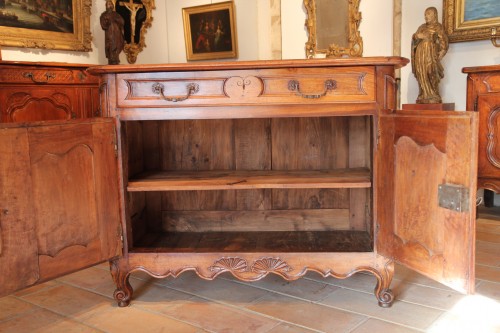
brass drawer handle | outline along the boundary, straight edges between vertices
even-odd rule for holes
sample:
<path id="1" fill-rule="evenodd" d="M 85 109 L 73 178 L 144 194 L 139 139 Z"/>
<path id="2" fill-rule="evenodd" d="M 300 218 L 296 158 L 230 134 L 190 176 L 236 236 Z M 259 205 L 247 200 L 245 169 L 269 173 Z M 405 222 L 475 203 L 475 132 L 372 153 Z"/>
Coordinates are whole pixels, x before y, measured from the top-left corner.
<path id="1" fill-rule="evenodd" d="M 56 77 L 55 74 L 47 72 L 48 73 L 45 73 L 46 80 L 41 80 L 43 81 L 36 80 L 33 73 L 31 72 L 27 72 L 23 73 L 23 75 L 24 78 L 29 78 L 35 83 L 41 84 L 42 83 L 48 83 L 50 79 L 54 79 Z"/>
<path id="2" fill-rule="evenodd" d="M 158 94 L 165 100 L 171 102 L 178 102 L 183 101 L 187 99 L 193 94 L 197 93 L 199 90 L 199 85 L 195 83 L 191 83 L 187 84 L 186 88 L 187 90 L 187 94 L 186 96 L 178 97 L 166 97 L 164 94 L 164 85 L 160 83 L 157 83 L 153 84 L 152 89 L 153 93 Z"/>
<path id="3" fill-rule="evenodd" d="M 331 91 L 337 88 L 337 82 L 334 80 L 325 80 L 324 85 L 325 89 L 322 93 L 312 94 L 305 94 L 301 92 L 300 91 L 300 86 L 299 81 L 295 80 L 290 80 L 288 83 L 288 90 L 295 92 L 297 96 L 299 96 L 303 98 L 312 99 L 317 99 L 322 97 L 326 95 L 328 91 Z"/>

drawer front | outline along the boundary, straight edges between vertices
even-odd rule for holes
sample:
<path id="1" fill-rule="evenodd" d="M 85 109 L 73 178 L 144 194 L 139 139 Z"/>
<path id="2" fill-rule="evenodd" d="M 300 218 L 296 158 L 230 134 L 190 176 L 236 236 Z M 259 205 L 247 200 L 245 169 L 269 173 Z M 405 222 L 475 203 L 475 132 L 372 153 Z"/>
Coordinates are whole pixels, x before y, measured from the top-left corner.
<path id="1" fill-rule="evenodd" d="M 32 68 L 2 67 L 0 71 L 0 81 L 3 85 L 4 83 L 27 84 L 98 84 L 98 77 L 88 74 L 82 69 L 63 69 L 46 67 L 48 68 Z"/>
<path id="2" fill-rule="evenodd" d="M 373 67 L 357 67 L 343 68 L 334 68 L 269 69 L 261 70 L 245 70 L 186 72 L 137 73 L 117 74 L 117 108 L 174 108 L 208 106 L 271 105 L 304 104 L 318 104 L 346 102 L 370 102 L 375 100 L 375 75 Z"/>
<path id="3" fill-rule="evenodd" d="M 490 73 L 472 74 L 470 76 L 474 82 L 478 93 L 495 93 L 500 92 L 500 72 L 488 72 Z"/>

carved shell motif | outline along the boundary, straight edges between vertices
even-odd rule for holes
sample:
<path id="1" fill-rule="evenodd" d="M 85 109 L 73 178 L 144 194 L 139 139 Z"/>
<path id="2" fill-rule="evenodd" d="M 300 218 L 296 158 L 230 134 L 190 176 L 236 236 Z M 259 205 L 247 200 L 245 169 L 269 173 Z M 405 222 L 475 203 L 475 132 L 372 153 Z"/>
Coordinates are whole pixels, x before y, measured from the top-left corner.
<path id="1" fill-rule="evenodd" d="M 288 272 L 293 269 L 284 261 L 278 258 L 263 258 L 255 261 L 251 268 L 252 271 L 261 274 L 272 272 Z"/>
<path id="2" fill-rule="evenodd" d="M 213 266 L 210 266 L 209 269 L 210 271 L 219 273 L 220 272 L 228 271 L 235 272 L 243 272 L 247 271 L 248 267 L 246 260 L 239 258 L 234 257 L 230 257 L 228 258 L 223 258 L 216 261 Z"/>
<path id="3" fill-rule="evenodd" d="M 219 273 L 227 271 L 235 273 L 239 273 L 248 272 L 256 273 L 262 275 L 266 275 L 271 272 L 282 272 L 280 273 L 290 272 L 292 269 L 287 263 L 279 258 L 274 258 L 270 257 L 258 259 L 249 267 L 247 261 L 243 259 L 235 257 L 226 257 L 218 260 L 208 269 L 213 272 Z"/>

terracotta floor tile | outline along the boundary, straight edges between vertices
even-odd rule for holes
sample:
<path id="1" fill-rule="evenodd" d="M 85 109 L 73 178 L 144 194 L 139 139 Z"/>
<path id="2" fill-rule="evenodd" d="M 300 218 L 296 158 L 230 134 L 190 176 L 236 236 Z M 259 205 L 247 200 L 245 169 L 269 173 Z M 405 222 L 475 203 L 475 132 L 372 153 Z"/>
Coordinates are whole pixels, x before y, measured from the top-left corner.
<path id="1" fill-rule="evenodd" d="M 106 311 L 94 313 L 91 317 L 87 318 L 84 322 L 89 325 L 97 328 L 109 333 L 140 332 L 157 333 L 183 333 L 200 332 L 200 328 L 169 318 L 165 316 L 148 312 L 132 306 L 123 308 L 113 308 Z"/>
<path id="2" fill-rule="evenodd" d="M 500 248 L 497 254 L 494 254 L 486 252 L 480 251 L 480 249 L 476 250 L 476 264 L 486 265 L 487 266 L 500 267 Z"/>
<path id="3" fill-rule="evenodd" d="M 195 273 L 188 272 L 181 274 L 177 279 L 170 279 L 166 285 L 171 288 L 183 291 L 187 293 L 191 293 L 204 298 L 208 298 L 219 302 L 232 304 L 236 306 L 248 304 L 269 293 L 267 291 L 239 283 L 217 278 L 211 281 L 204 280 L 198 277 Z"/>
<path id="4" fill-rule="evenodd" d="M 471 332 L 492 333 L 496 333 L 500 332 L 500 302 L 478 295 L 472 295 L 466 297 L 448 312 L 445 313 L 432 324 L 426 332 L 433 333 L 451 332 L 456 333 L 467 333 Z"/>
<path id="5" fill-rule="evenodd" d="M 394 281 L 398 280 L 405 283 L 410 283 L 417 284 L 440 289 L 448 290 L 448 287 L 438 282 L 428 278 L 425 276 L 406 267 L 402 265 L 397 264 L 395 267 L 395 272 Z"/>
<path id="6" fill-rule="evenodd" d="M 310 330 L 302 327 L 289 324 L 285 323 L 281 323 L 270 331 L 267 333 L 313 333 L 318 331 L 316 331 Z"/>
<path id="7" fill-rule="evenodd" d="M 374 295 L 367 294 L 345 289 L 338 289 L 319 303 L 327 305 L 337 308 L 343 309 L 387 321 L 394 322 L 417 329 L 425 329 L 431 325 L 443 312 L 443 311 L 401 301 L 396 300 L 391 308 L 384 308 L 380 307 Z"/>
<path id="8" fill-rule="evenodd" d="M 479 295 L 500 301 L 500 283 L 498 283 L 487 281 L 481 281 L 476 288 L 476 294 Z"/>
<path id="9" fill-rule="evenodd" d="M 12 317 L 27 314 L 36 310 L 38 308 L 33 305 L 24 301 L 17 299 L 11 295 L 6 297 L 0 298 L 0 321 L 8 319 Z"/>
<path id="10" fill-rule="evenodd" d="M 300 300 L 277 294 L 268 294 L 267 296 L 260 299 L 246 308 L 290 323 L 307 327 L 324 332 L 347 332 L 361 323 L 367 318 L 361 315 L 355 314 L 309 302 Z"/>
<path id="11" fill-rule="evenodd" d="M 404 283 L 398 283 L 398 281 L 393 281 L 392 288 L 397 300 L 402 300 L 408 302 L 444 310 L 450 309 L 458 302 L 466 296 L 450 289 L 446 290 L 433 288 L 420 285 Z"/>
<path id="12" fill-rule="evenodd" d="M 240 332 L 253 332 L 251 333 L 267 332 L 271 329 L 279 324 L 279 321 L 273 320 L 269 318 L 255 314 L 251 312 L 237 309 L 210 301 L 195 297 L 187 301 L 179 302 L 172 306 L 165 307 L 160 312 L 181 321 L 190 323 L 197 326 L 201 327 L 210 331 L 221 333 Z"/>
<path id="13" fill-rule="evenodd" d="M 421 332 L 407 327 L 402 326 L 392 323 L 383 321 L 376 319 L 371 318 L 352 331 L 352 333 L 412 333 Z"/>
<path id="14" fill-rule="evenodd" d="M 81 271 L 59 278 L 58 280 L 84 289 L 92 290 L 105 296 L 111 298 L 113 297 L 113 293 L 116 288 L 109 271 L 103 270 L 95 267 L 91 267 L 91 268 Z"/>
<path id="15" fill-rule="evenodd" d="M 40 292 L 28 295 L 22 298 L 27 301 L 62 315 L 79 319 L 83 319 L 93 313 L 105 310 L 115 305 L 110 299 L 92 292 L 76 288 L 72 286 L 62 284 L 53 288 L 40 291 Z"/>
<path id="16" fill-rule="evenodd" d="M 372 293 L 376 285 L 377 281 L 373 274 L 357 273 L 347 278 L 343 279 L 331 278 L 333 277 L 324 278 L 317 274 L 308 274 L 306 278 L 314 279 L 314 281 L 322 282 L 332 285 L 345 288 L 352 289 L 365 292 Z"/>
<path id="17" fill-rule="evenodd" d="M 56 280 L 52 280 L 47 282 L 36 285 L 19 291 L 13 294 L 16 296 L 21 297 L 29 294 L 32 293 L 38 292 L 42 290 L 47 288 L 51 288 L 59 284 L 60 283 Z"/>
<path id="18" fill-rule="evenodd" d="M 248 285 L 278 292 L 312 301 L 317 301 L 325 297 L 339 287 L 334 286 L 314 280 L 308 279 L 300 279 L 293 281 L 285 281 L 282 277 L 272 274 L 259 281 L 248 283 Z"/>
<path id="19" fill-rule="evenodd" d="M 153 311 L 159 311 L 163 310 L 167 307 L 171 307 L 179 304 L 183 304 L 194 296 L 162 286 L 158 286 L 151 282 L 143 284 L 140 288 L 134 288 L 134 291 L 131 303 L 136 306 Z"/>
<path id="20" fill-rule="evenodd" d="M 477 264 L 475 268 L 476 270 L 476 279 L 484 280 L 493 282 L 500 283 L 500 267 L 498 267 L 486 266 Z"/>
<path id="21" fill-rule="evenodd" d="M 0 323 L 0 332 L 5 333 L 75 333 L 96 333 L 101 331 L 64 317 L 44 309 L 39 309 L 26 316 L 20 316 Z"/>

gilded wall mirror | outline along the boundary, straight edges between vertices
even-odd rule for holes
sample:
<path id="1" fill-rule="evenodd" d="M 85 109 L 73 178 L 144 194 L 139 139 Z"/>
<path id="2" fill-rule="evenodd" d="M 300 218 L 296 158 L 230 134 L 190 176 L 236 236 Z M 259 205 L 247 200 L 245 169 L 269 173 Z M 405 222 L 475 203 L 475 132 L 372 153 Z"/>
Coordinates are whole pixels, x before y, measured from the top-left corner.
<path id="1" fill-rule="evenodd" d="M 152 10 L 155 9 L 155 5 L 154 0 L 112 0 L 115 4 L 115 11 L 123 17 L 125 22 L 124 31 L 124 37 L 125 41 L 124 52 L 127 57 L 127 61 L 132 64 L 136 62 L 138 54 L 142 51 L 145 46 L 145 37 L 147 29 L 151 27 L 152 19 Z"/>
<path id="2" fill-rule="evenodd" d="M 328 57 L 358 57 L 362 56 L 363 44 L 359 31 L 359 26 L 361 19 L 361 14 L 359 11 L 359 4 L 361 0 L 302 0 L 307 13 L 306 26 L 308 33 L 308 40 L 306 43 L 306 58 L 314 58 L 319 54 L 324 54 Z"/>

